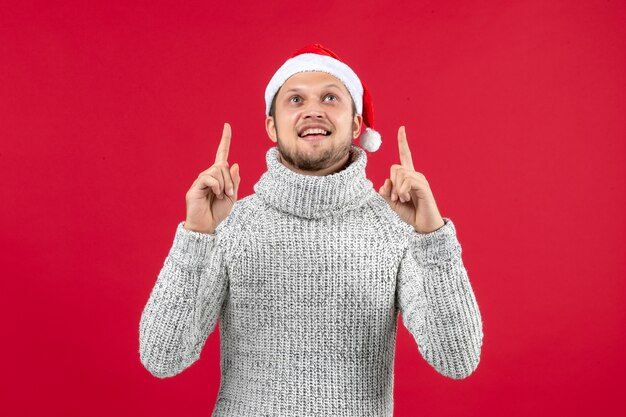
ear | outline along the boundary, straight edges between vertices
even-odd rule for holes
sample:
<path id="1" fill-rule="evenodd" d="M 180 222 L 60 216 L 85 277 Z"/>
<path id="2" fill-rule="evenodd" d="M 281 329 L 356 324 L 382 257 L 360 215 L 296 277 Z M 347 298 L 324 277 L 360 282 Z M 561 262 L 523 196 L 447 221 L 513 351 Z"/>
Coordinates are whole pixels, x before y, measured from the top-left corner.
<path id="1" fill-rule="evenodd" d="M 362 126 L 363 120 L 363 116 L 359 114 L 355 114 L 353 122 L 353 139 L 356 139 L 360 134 Z"/>
<path id="2" fill-rule="evenodd" d="M 267 116 L 265 121 L 265 125 L 268 136 L 272 142 L 276 143 L 277 142 L 277 138 L 275 122 L 273 117 L 271 116 Z"/>

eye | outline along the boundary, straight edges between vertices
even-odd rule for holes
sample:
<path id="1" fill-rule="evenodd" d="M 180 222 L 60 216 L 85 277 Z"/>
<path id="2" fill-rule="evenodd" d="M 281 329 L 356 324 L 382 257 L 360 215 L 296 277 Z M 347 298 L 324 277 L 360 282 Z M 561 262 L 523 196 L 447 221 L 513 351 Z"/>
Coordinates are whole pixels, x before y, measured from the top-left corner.
<path id="1" fill-rule="evenodd" d="M 292 102 L 296 103 L 301 101 L 301 98 L 298 96 L 294 96 L 290 98 L 290 102 Z"/>
<path id="2" fill-rule="evenodd" d="M 325 96 L 325 99 L 329 98 L 333 99 L 329 101 L 336 101 L 337 99 L 337 97 L 333 94 L 327 94 L 329 95 Z"/>

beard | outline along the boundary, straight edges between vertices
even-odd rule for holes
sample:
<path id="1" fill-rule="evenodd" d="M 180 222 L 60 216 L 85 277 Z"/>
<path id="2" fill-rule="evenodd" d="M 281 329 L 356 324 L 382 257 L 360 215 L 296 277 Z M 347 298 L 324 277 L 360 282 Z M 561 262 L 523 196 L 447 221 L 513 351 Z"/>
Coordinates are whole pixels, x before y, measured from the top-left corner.
<path id="1" fill-rule="evenodd" d="M 341 144 L 337 147 L 326 149 L 315 155 L 311 156 L 297 151 L 298 150 L 291 151 L 284 146 L 277 131 L 278 149 L 281 157 L 291 165 L 302 171 L 319 171 L 335 164 L 342 159 L 351 151 L 352 139 L 344 141 L 345 144 Z"/>

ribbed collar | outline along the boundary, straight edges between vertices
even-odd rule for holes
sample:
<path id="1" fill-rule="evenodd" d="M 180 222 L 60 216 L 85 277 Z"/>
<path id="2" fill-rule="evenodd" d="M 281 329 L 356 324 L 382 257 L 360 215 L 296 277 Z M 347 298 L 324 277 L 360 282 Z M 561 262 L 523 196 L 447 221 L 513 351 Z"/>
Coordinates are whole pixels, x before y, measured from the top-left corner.
<path id="1" fill-rule="evenodd" d="M 320 218 L 338 214 L 357 208 L 364 204 L 371 195 L 373 184 L 366 176 L 365 167 L 367 163 L 367 157 L 365 151 L 352 143 L 350 154 L 350 163 L 345 169 L 333 174 L 322 176 L 312 176 L 300 174 L 291 170 L 280 162 L 279 157 L 280 153 L 277 146 L 270 148 L 266 154 L 267 170 L 254 186 L 255 192 L 269 205 L 281 211 L 297 216 L 307 218 Z"/>

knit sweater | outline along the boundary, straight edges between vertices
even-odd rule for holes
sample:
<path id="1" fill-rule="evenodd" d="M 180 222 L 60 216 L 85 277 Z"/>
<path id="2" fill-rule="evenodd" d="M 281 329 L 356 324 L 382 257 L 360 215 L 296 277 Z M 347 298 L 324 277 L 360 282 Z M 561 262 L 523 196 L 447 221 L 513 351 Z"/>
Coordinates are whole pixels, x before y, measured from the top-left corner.
<path id="1" fill-rule="evenodd" d="M 328 176 L 309 176 L 293 172 L 280 162 L 277 146 L 266 152 L 267 170 L 254 186 L 255 193 L 236 201 L 229 216 L 210 235 L 184 229 L 182 221 L 177 225 L 173 244 L 144 308 L 139 327 L 140 361 L 149 372 L 160 379 L 177 375 L 199 359 L 203 346 L 219 320 L 221 382 L 212 417 L 285 416 L 392 416 L 394 359 L 398 312 L 414 338 L 421 356 L 439 373 L 454 380 L 467 377 L 478 367 L 483 337 L 481 315 L 461 257 L 461 248 L 452 219 L 444 217 L 445 226 L 429 233 L 419 233 L 399 217 L 373 187 L 365 172 L 367 157 L 362 149 L 352 145 L 348 167 Z"/>

